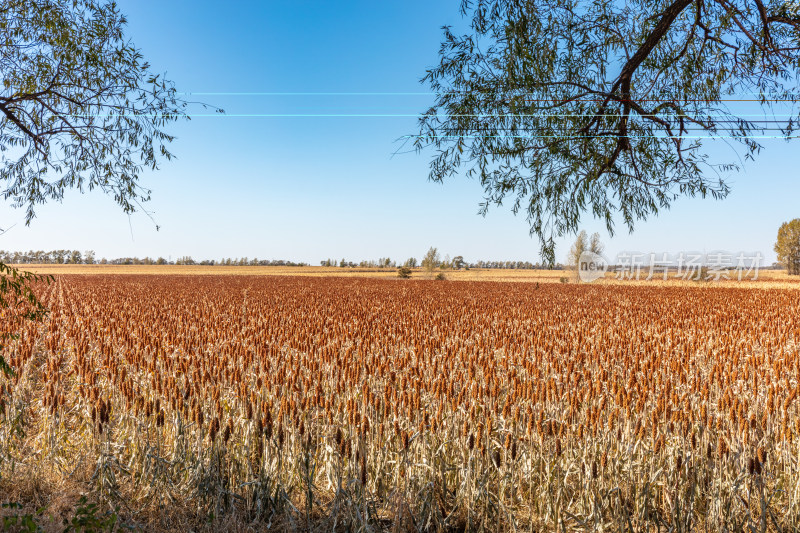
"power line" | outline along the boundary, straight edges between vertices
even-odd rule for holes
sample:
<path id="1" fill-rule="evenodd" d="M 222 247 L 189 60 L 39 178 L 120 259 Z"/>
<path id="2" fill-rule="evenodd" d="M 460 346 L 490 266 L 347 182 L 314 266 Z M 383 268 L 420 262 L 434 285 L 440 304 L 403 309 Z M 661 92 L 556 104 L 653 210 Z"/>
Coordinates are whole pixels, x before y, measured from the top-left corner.
<path id="1" fill-rule="evenodd" d="M 418 92 L 314 92 L 310 91 L 300 92 L 227 92 L 223 91 L 217 92 L 178 92 L 177 94 L 188 96 L 430 96 L 452 94 L 470 94 L 487 95 L 495 93 L 483 93 L 479 91 L 466 91 Z M 755 99 L 722 99 L 709 101 L 746 101 L 761 102 L 764 95 L 760 93 L 739 93 L 738 96 L 759 96 Z M 510 92 L 506 93 L 499 93 L 500 96 L 521 96 L 538 94 L 530 92 Z M 641 100 L 637 98 L 631 98 L 637 101 L 672 102 L 677 99 L 649 99 Z M 796 99 L 774 98 L 763 98 L 768 101 L 796 101 L 800 98 L 800 94 Z M 545 99 L 541 101 L 570 101 L 570 97 L 558 99 Z M 683 100 L 679 101 L 698 102 L 706 102 L 710 99 Z M 583 99 L 575 101 L 588 101 Z"/>
<path id="2" fill-rule="evenodd" d="M 194 118 L 416 118 L 424 116 L 430 117 L 487 118 L 502 118 L 506 117 L 533 118 L 619 118 L 627 115 L 619 114 L 523 114 L 456 114 L 426 115 L 422 113 L 399 113 L 395 114 L 387 113 L 203 113 L 179 115 L 172 112 L 174 116 L 184 116 Z M 730 117 L 762 117 L 766 114 L 748 114 L 719 113 L 715 114 L 702 114 L 702 116 L 643 114 L 633 114 L 628 118 L 651 118 L 701 120 L 708 117 L 718 116 L 726 118 L 714 121 L 718 123 L 739 122 L 735 119 L 726 119 Z M 100 118 L 161 117 L 170 113 L 158 114 L 59 114 L 53 116 L 60 116 L 76 118 Z M 757 123 L 781 123 L 786 121 L 782 120 L 761 119 L 747 121 Z M 769 114 L 774 117 L 785 116 L 789 120 L 796 118 L 800 119 L 800 115 L 788 114 Z"/>
<path id="3" fill-rule="evenodd" d="M 620 137 L 616 135 L 510 135 L 406 135 L 399 138 L 404 139 L 418 138 L 429 139 L 439 138 L 444 139 L 479 139 L 494 138 L 501 139 L 508 138 L 531 139 L 605 139 L 614 140 Z M 713 139 L 782 139 L 797 138 L 797 136 L 773 135 L 749 135 L 745 136 L 729 135 L 714 135 L 711 134 L 707 135 L 634 135 L 626 135 L 625 137 L 631 139 Z"/>

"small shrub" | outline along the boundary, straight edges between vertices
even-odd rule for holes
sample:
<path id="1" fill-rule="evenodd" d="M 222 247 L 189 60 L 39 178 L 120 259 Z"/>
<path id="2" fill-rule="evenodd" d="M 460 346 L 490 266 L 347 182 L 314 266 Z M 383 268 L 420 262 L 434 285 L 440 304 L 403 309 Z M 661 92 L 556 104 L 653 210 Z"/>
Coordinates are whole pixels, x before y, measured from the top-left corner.
<path id="1" fill-rule="evenodd" d="M 397 273 L 398 271 L 398 277 L 405 279 L 407 279 L 411 277 L 411 269 L 408 267 L 403 266 L 403 267 L 398 268 Z"/>
<path id="2" fill-rule="evenodd" d="M 1 505 L 5 513 L 11 513 L 2 517 L 2 532 L 35 532 L 42 531 L 41 527 L 38 525 L 34 516 L 30 514 L 17 514 L 22 509 L 22 505 L 16 502 L 4 503 Z"/>
<path id="3" fill-rule="evenodd" d="M 87 497 L 81 496 L 73 518 L 69 521 L 65 519 L 64 523 L 65 527 L 64 532 L 108 532 L 114 531 L 118 518 L 116 510 L 112 511 L 101 512 L 97 504 L 91 503 L 87 503 Z"/>
<path id="4" fill-rule="evenodd" d="M 112 532 L 116 529 L 118 519 L 117 510 L 101 512 L 97 504 L 88 503 L 86 496 L 81 496 L 71 520 L 64 519 L 64 533 L 73 532 L 91 533 Z M 34 533 L 43 531 L 41 525 L 43 509 L 38 510 L 36 514 L 20 514 L 23 506 L 16 502 L 2 503 L 3 515 L 0 522 L 2 532 L 28 533 Z"/>
<path id="5" fill-rule="evenodd" d="M 436 274 L 435 280 L 441 281 L 446 280 L 446 277 L 444 273 L 443 272 Z"/>
<path id="6" fill-rule="evenodd" d="M 559 278 L 560 283 L 568 283 L 568 277 L 563 276 Z"/>

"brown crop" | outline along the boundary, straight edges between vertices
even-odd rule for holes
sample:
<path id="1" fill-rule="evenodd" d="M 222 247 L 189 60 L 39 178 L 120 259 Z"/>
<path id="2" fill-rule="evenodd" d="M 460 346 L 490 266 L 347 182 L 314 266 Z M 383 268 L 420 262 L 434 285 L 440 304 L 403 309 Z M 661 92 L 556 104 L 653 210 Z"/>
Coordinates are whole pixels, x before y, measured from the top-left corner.
<path id="1" fill-rule="evenodd" d="M 21 332 L 2 352 L 17 374 L 0 378 L 1 478 L 14 479 L 13 464 L 67 474 L 83 461 L 87 486 L 105 502 L 127 501 L 156 510 L 176 498 L 202 510 L 288 524 L 337 523 L 357 527 L 390 523 L 399 528 L 512 530 L 516 527 L 556 530 L 628 523 L 636 530 L 663 527 L 713 529 L 739 526 L 796 529 L 800 524 L 798 452 L 800 444 L 800 294 L 797 290 L 651 286 L 408 281 L 340 278 L 100 275 L 63 277 L 41 293 L 52 312 L 43 324 L 3 319 L 0 332 Z M 15 420 L 24 420 L 24 434 L 16 430 Z"/>

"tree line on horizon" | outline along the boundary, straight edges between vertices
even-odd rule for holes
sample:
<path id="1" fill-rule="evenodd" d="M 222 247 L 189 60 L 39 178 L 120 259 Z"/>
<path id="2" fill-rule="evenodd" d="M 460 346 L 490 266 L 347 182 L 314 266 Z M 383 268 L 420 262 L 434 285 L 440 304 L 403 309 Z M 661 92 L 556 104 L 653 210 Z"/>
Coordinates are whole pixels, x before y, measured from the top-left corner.
<path id="1" fill-rule="evenodd" d="M 210 266 L 282 266 L 295 267 L 310 266 L 310 263 L 278 259 L 270 260 L 246 257 L 196 260 L 190 256 L 181 256 L 174 260 L 169 259 L 145 257 L 98 258 L 93 250 L 84 251 L 60 249 L 48 251 L 12 251 L 0 250 L 0 262 L 8 264 L 81 264 L 142 265 L 187 265 Z M 411 268 L 421 267 L 425 269 L 452 269 L 456 270 L 474 268 L 501 269 L 533 269 L 548 268 L 544 265 L 527 261 L 508 261 L 480 260 L 468 263 L 462 256 L 440 258 L 436 248 L 432 248 L 421 262 L 412 256 L 400 265 L 395 261 L 387 257 L 382 257 L 377 260 L 348 261 L 343 258 L 339 260 L 327 259 L 320 262 L 320 266 L 344 268 L 396 268 L 400 266 Z M 558 263 L 554 268 L 559 269 L 564 267 Z"/>
<path id="2" fill-rule="evenodd" d="M 518 260 L 514 261 L 510 260 L 503 261 L 491 260 L 479 260 L 472 262 L 465 261 L 462 255 L 456 256 L 451 259 L 447 254 L 442 260 L 436 248 L 431 248 L 422 261 L 418 261 L 414 256 L 401 263 L 387 257 L 376 260 L 363 260 L 357 263 L 342 258 L 341 260 L 327 259 L 320 262 L 320 266 L 327 267 L 350 268 L 406 268 L 410 269 L 421 268 L 426 270 L 445 269 L 457 270 L 474 268 L 495 269 L 541 269 L 550 267 L 541 264 Z M 560 269 L 564 267 L 559 263 L 551 268 Z"/>
<path id="3" fill-rule="evenodd" d="M 30 251 L 10 251 L 0 250 L 0 262 L 11 264 L 101 264 L 124 265 L 181 265 L 224 266 L 309 266 L 309 263 L 289 261 L 281 259 L 273 260 L 265 260 L 242 258 L 224 258 L 220 260 L 195 260 L 190 256 L 182 256 L 174 260 L 159 257 L 155 259 L 150 257 L 126 257 L 109 259 L 103 258 L 97 259 L 94 251 L 89 250 L 82 253 L 76 250 Z"/>

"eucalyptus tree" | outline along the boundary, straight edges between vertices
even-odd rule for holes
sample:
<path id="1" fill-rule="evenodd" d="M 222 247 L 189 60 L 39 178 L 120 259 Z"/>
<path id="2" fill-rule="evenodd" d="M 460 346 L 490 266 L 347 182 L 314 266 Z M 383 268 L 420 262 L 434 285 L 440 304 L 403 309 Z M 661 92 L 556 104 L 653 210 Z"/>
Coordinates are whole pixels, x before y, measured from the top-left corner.
<path id="1" fill-rule="evenodd" d="M 60 201 L 68 189 L 87 190 L 98 189 L 112 197 L 125 213 L 133 212 L 150 198 L 150 191 L 140 186 L 139 177 L 144 170 L 158 169 L 159 163 L 172 157 L 168 147 L 173 138 L 164 128 L 170 123 L 186 117 L 186 104 L 172 83 L 153 71 L 140 52 L 125 34 L 126 20 L 112 1 L 101 0 L 4 0 L 0 5 L 0 68 L 4 83 L 0 91 L 0 185 L 3 199 L 14 208 L 24 209 L 26 225 L 33 220 L 37 206 L 52 200 Z M 22 273 L 8 265 L 0 264 L 0 306 L 12 305 L 21 299 L 37 304 L 36 309 L 42 311 L 29 285 L 40 278 Z"/>
<path id="2" fill-rule="evenodd" d="M 525 213 L 532 234 L 540 237 L 544 259 L 554 261 L 554 237 L 576 232 L 582 215 L 588 213 L 604 221 L 612 235 L 619 217 L 631 232 L 635 223 L 659 212 L 681 196 L 725 197 L 729 190 L 724 175 L 739 168 L 739 159 L 753 157 L 761 148 L 760 138 L 772 135 L 794 138 L 797 123 L 798 77 L 800 69 L 800 2 L 792 0 L 462 0 L 461 9 L 469 28 L 460 32 L 445 26 L 438 64 L 428 70 L 422 81 L 435 93 L 435 104 L 420 117 L 416 150 L 433 149 L 429 178 L 439 182 L 460 172 L 479 180 L 485 192 L 481 212 L 509 200 L 513 211 Z M 734 153 L 720 158 L 711 147 L 721 144 L 734 145 Z"/>

